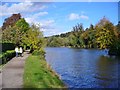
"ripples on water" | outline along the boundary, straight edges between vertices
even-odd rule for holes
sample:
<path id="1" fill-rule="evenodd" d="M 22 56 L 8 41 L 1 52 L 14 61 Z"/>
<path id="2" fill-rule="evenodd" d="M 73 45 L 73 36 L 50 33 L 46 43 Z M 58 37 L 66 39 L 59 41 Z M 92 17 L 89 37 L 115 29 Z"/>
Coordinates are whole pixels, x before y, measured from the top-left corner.
<path id="1" fill-rule="evenodd" d="M 120 66 L 119 60 L 118 58 L 105 56 L 103 55 L 106 55 L 106 52 L 102 50 L 88 49 L 81 49 L 63 48 L 46 48 L 46 59 L 47 61 L 51 66 L 59 75 L 66 85 L 70 88 L 117 88 L 118 86 L 118 66 Z"/>

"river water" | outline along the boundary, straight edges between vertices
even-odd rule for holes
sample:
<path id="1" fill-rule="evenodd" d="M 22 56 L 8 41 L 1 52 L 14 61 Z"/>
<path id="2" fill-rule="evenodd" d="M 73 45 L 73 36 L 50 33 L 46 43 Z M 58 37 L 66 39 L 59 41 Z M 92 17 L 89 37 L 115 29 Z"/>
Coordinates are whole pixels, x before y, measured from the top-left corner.
<path id="1" fill-rule="evenodd" d="M 58 74 L 66 85 L 70 88 L 118 88 L 118 68 L 120 65 L 119 58 L 113 57 L 109 57 L 104 50 L 90 49 L 75 49 L 71 48 L 57 47 L 51 48 L 53 47 L 48 47 L 45 49 L 46 53 L 46 60 L 51 66 L 54 71 L 58 73 Z"/>

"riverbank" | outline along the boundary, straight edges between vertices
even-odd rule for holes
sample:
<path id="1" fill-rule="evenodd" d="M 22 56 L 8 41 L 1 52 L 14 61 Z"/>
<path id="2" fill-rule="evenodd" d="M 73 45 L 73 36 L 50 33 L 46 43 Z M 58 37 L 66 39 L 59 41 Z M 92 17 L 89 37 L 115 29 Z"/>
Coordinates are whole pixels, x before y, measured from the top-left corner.
<path id="1" fill-rule="evenodd" d="M 44 58 L 44 56 L 43 58 L 40 54 L 39 56 L 37 55 L 30 55 L 27 59 L 25 64 L 24 79 L 24 88 L 64 88 L 65 86 L 64 84 L 60 79 L 52 70 L 46 62 Z"/>

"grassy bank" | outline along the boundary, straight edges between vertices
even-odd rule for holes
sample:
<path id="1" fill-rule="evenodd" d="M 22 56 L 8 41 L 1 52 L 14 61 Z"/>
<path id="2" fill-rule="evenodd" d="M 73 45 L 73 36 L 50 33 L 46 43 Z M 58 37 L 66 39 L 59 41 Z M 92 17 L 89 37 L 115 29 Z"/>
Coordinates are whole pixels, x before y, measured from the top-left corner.
<path id="1" fill-rule="evenodd" d="M 36 56 L 34 55 L 30 55 L 27 59 L 25 65 L 24 80 L 24 88 L 60 88 L 64 87 L 64 84 L 63 83 L 59 78 L 50 68 L 47 64 L 45 60 L 44 61 L 44 57 Z"/>

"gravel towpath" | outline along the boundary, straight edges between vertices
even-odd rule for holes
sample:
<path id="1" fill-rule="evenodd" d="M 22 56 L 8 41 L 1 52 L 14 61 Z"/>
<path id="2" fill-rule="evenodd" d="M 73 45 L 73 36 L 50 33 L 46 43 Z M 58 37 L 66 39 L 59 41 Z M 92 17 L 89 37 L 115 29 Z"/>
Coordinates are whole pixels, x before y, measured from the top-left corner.
<path id="1" fill-rule="evenodd" d="M 25 62 L 26 58 L 30 55 L 26 52 L 24 52 L 23 55 L 23 57 L 15 57 L 12 59 L 5 65 L 4 66 L 1 71 L 0 76 L 0 89 L 5 88 L 23 88 L 23 81 L 24 67 Z"/>

